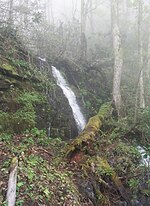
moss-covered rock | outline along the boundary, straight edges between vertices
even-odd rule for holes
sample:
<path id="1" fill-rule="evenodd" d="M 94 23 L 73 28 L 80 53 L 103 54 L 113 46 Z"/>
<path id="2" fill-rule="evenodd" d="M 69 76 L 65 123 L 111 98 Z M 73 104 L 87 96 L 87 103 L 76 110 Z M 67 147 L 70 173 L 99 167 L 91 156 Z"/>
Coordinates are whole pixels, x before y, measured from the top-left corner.
<path id="1" fill-rule="evenodd" d="M 0 66 L 4 71 L 3 70 L 4 74 L 6 71 L 12 73 L 14 75 L 18 75 L 17 72 L 16 72 L 14 67 L 8 63 L 2 63 Z"/>

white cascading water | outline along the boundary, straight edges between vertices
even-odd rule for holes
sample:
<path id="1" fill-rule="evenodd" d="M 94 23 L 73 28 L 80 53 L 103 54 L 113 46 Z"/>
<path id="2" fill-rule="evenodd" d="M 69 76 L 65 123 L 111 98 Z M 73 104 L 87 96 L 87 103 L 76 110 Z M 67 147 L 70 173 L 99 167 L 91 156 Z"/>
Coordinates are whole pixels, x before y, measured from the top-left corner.
<path id="1" fill-rule="evenodd" d="M 75 121 L 79 132 L 81 132 L 84 128 L 86 124 L 86 121 L 83 115 L 77 102 L 76 97 L 74 93 L 70 88 L 66 81 L 62 75 L 56 68 L 57 67 L 52 66 L 52 71 L 53 75 L 57 82 L 57 84 L 62 90 L 64 94 L 68 100 L 70 106 L 72 110 Z"/>
<path id="2" fill-rule="evenodd" d="M 148 167 L 150 166 L 150 155 L 146 155 L 146 152 L 145 149 L 140 146 L 139 146 L 137 148 L 141 155 L 141 164 L 144 165 Z M 146 155 L 146 156 L 145 156 Z"/>

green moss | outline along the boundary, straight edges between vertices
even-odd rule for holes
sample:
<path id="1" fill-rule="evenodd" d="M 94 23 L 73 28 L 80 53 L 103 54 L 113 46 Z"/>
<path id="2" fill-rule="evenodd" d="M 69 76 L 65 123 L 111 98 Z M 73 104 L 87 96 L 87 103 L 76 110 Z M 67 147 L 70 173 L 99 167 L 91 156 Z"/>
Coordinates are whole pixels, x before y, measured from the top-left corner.
<path id="1" fill-rule="evenodd" d="M 10 72 L 14 75 L 18 75 L 17 72 L 16 72 L 14 67 L 8 63 L 4 63 L 0 66 L 5 70 L 6 70 Z"/>
<path id="2" fill-rule="evenodd" d="M 112 107 L 110 102 L 103 104 L 100 109 L 98 113 L 99 118 L 102 120 L 107 117 L 107 116 L 111 114 Z"/>
<path id="3" fill-rule="evenodd" d="M 5 77 L 5 82 L 10 83 L 8 84 L 12 84 L 16 83 L 16 80 L 9 78 L 10 79 L 6 78 Z"/>
<path id="4" fill-rule="evenodd" d="M 82 164 L 82 167 L 85 174 L 88 174 L 88 170 L 90 170 L 99 178 L 99 182 L 101 182 L 102 178 L 107 176 L 112 177 L 113 173 L 113 172 L 112 168 L 111 168 L 106 160 L 98 156 L 94 157 L 96 156 L 92 157 L 90 157 L 85 161 L 86 162 Z"/>
<path id="5" fill-rule="evenodd" d="M 93 116 L 95 117 L 90 118 L 85 128 L 86 130 L 86 128 L 90 128 L 96 131 L 98 131 L 101 125 L 102 124 L 100 119 L 98 115 Z"/>
<path id="6" fill-rule="evenodd" d="M 97 115 L 94 116 L 90 118 L 82 133 L 77 137 L 75 139 L 72 143 L 67 149 L 67 155 L 68 155 L 74 151 L 74 150 L 79 148 L 82 149 L 83 143 L 90 141 L 94 141 L 95 136 L 98 132 L 102 124 L 102 120 L 109 115 L 110 115 L 111 108 L 111 104 L 109 103 L 102 105 Z"/>
<path id="7" fill-rule="evenodd" d="M 10 169 L 10 171 L 14 170 L 14 169 L 18 164 L 18 158 L 16 157 L 14 157 L 11 162 Z"/>
<path id="8" fill-rule="evenodd" d="M 26 92 L 17 92 L 13 95 L 17 95 L 14 97 L 12 97 L 13 100 L 11 104 L 16 104 L 17 108 L 17 110 L 15 111 L 6 112 L 0 111 L 0 126 L 1 124 L 0 130 L 3 131 L 7 131 L 21 133 L 27 129 L 31 129 L 35 127 L 36 123 L 36 113 L 35 108 L 37 104 L 41 104 L 44 103 L 45 100 L 44 99 L 39 93 L 35 92 L 29 92 L 25 91 Z"/>

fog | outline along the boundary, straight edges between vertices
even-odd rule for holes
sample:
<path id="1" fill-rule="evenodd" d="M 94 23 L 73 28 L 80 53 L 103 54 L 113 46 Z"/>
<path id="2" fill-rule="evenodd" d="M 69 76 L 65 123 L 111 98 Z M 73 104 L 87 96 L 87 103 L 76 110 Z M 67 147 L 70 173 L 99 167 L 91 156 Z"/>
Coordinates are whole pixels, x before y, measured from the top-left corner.
<path id="1" fill-rule="evenodd" d="M 71 21 L 75 18 L 80 20 L 81 16 L 81 1 L 77 0 L 49 0 L 51 1 L 47 1 L 48 5 L 47 10 L 47 12 L 52 13 L 54 20 L 56 24 L 60 21 L 67 22 L 67 21 Z M 97 22 L 97 18 L 99 18 L 99 22 L 105 22 L 103 23 L 103 27 L 105 24 L 107 19 L 110 19 L 110 4 L 109 0 L 101 0 L 99 1 L 95 0 L 90 1 L 92 2 L 91 8 L 87 8 L 86 14 L 88 17 L 87 16 L 87 21 L 89 21 L 89 17 L 92 13 L 94 19 L 92 20 Z M 87 2 L 86 0 L 85 3 Z"/>
<path id="2" fill-rule="evenodd" d="M 57 40 L 57 49 L 59 50 L 62 45 L 62 41 L 68 47 L 74 47 L 74 44 L 79 46 L 81 42 L 81 33 L 84 33 L 86 39 L 87 51 L 92 48 L 93 50 L 108 48 L 112 46 L 112 25 L 111 2 L 113 1 L 107 0 L 33 0 L 29 1 L 23 0 L 1 0 L 0 5 L 0 18 L 3 25 L 5 22 L 9 21 L 21 36 L 30 40 L 35 40 L 35 35 L 41 36 L 42 39 L 45 38 L 45 42 L 48 37 L 45 35 L 50 35 L 53 40 L 56 40 L 54 36 L 59 36 Z M 133 36 L 138 32 L 138 1 L 134 0 L 120 0 L 118 6 L 118 21 L 121 33 L 121 40 L 124 45 L 128 43 L 128 46 L 130 46 L 129 42 L 135 43 L 138 39 L 137 40 L 137 36 Z M 146 31 L 149 14 L 149 7 L 150 3 L 149 0 L 143 0 L 143 20 L 142 24 L 143 30 L 147 32 L 145 36 L 147 39 L 148 32 Z M 55 27 L 55 31 L 52 36 L 52 34 L 48 34 L 48 27 Z"/>
<path id="3" fill-rule="evenodd" d="M 49 4 L 49 7 L 53 6 L 52 13 L 53 11 L 54 18 L 56 22 L 61 20 L 66 21 L 67 21 L 71 18 L 79 16 L 80 4 L 80 2 L 75 0 L 57 0 L 53 1 L 51 0 Z M 49 10 L 51 11 L 50 7 Z"/>

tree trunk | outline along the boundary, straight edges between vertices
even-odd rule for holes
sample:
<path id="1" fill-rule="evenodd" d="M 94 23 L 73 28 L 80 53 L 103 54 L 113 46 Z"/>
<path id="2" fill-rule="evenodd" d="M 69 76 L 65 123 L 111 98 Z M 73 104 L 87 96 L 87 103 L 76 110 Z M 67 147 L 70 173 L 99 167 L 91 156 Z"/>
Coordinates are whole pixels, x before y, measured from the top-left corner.
<path id="1" fill-rule="evenodd" d="M 139 104 L 140 108 L 145 108 L 145 104 L 144 89 L 143 71 L 144 70 L 143 65 L 143 46 L 142 29 L 143 13 L 143 9 L 142 0 L 139 0 L 138 11 L 138 50 L 139 66 L 140 71 L 139 84 Z"/>
<path id="2" fill-rule="evenodd" d="M 29 6 L 29 2 L 30 1 L 26 0 L 24 1 L 24 5 L 25 9 L 23 17 L 24 21 L 24 23 L 25 29 L 28 25 L 28 12 Z"/>
<path id="3" fill-rule="evenodd" d="M 85 0 L 81 0 L 81 34 L 84 33 L 85 33 L 86 21 L 85 7 Z"/>
<path id="4" fill-rule="evenodd" d="M 10 0 L 9 3 L 9 12 L 8 23 L 9 27 L 11 27 L 13 22 L 13 0 Z"/>
<path id="5" fill-rule="evenodd" d="M 47 19 L 49 23 L 50 24 L 54 24 L 54 20 L 53 9 L 53 1 L 51 0 L 46 0 L 47 2 L 46 3 L 46 7 Z"/>
<path id="6" fill-rule="evenodd" d="M 92 12 L 93 6 L 93 2 L 94 1 L 90 0 L 89 5 L 89 9 L 91 10 L 90 13 L 89 22 L 90 20 L 90 25 L 92 33 L 94 33 L 95 29 L 94 27 L 94 23 L 93 19 L 94 21 L 93 16 L 93 10 Z"/>
<path id="7" fill-rule="evenodd" d="M 148 43 L 147 56 L 147 76 L 149 80 L 150 77 L 150 28 L 149 30 L 148 39 Z"/>
<path id="8" fill-rule="evenodd" d="M 112 32 L 113 40 L 114 58 L 114 70 L 113 87 L 113 100 L 115 104 L 118 114 L 119 117 L 121 114 L 121 94 L 120 90 L 121 80 L 121 76 L 123 64 L 122 50 L 121 45 L 121 40 L 119 27 L 118 22 L 118 0 L 112 0 L 111 4 L 112 18 Z"/>
<path id="9" fill-rule="evenodd" d="M 81 32 L 80 37 L 81 35 L 80 39 L 81 43 L 81 60 L 85 60 L 86 58 L 87 46 L 87 42 L 85 33 L 86 27 L 86 10 L 85 5 L 86 7 L 85 2 L 85 0 L 81 0 Z"/>
<path id="10" fill-rule="evenodd" d="M 140 108 L 145 108 L 145 103 L 144 90 L 144 86 L 143 73 L 143 69 L 141 69 L 139 82 L 140 94 Z"/>

